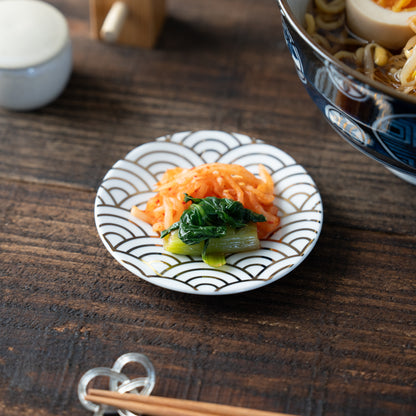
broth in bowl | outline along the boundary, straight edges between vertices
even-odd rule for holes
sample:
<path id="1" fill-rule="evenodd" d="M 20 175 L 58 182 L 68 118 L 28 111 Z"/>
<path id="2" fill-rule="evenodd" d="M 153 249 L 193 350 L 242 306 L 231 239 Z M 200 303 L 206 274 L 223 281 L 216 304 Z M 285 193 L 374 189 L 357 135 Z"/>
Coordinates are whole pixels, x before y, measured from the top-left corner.
<path id="1" fill-rule="evenodd" d="M 357 149 L 383 165 L 401 178 L 416 185 L 416 55 L 411 40 L 416 34 L 407 18 L 416 16 L 416 10 L 408 9 L 397 13 L 370 0 L 277 0 L 282 18 L 283 35 L 295 65 L 294 66 L 300 80 L 319 110 L 334 130 L 344 139 Z M 373 29 L 367 39 L 363 39 L 364 33 L 357 34 L 352 31 L 350 6 L 358 6 L 354 21 L 358 26 Z M 409 78 L 403 84 L 399 78 L 407 73 Z M 397 42 L 393 47 L 386 44 L 386 40 Z M 408 3 L 404 7 L 413 5 L 407 0 L 401 0 Z M 363 18 L 366 24 L 359 23 Z"/>
<path id="2" fill-rule="evenodd" d="M 309 5 L 304 17 L 304 26 L 307 32 L 315 42 L 324 48 L 336 58 L 374 80 L 382 83 L 406 94 L 416 95 L 416 51 L 414 47 L 416 43 L 416 0 L 312 0 Z"/>

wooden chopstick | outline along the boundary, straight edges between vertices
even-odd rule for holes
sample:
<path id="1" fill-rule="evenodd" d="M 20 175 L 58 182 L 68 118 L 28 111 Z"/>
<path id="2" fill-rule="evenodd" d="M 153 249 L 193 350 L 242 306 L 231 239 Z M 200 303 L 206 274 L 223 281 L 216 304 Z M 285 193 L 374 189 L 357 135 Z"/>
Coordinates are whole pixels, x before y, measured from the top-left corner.
<path id="1" fill-rule="evenodd" d="M 93 389 L 89 389 L 85 399 L 94 403 L 108 405 L 112 407 L 150 416 L 291 416 L 286 414 L 231 406 L 205 402 L 201 402 L 156 396 L 144 396 L 128 393 L 121 393 L 104 390 Z"/>

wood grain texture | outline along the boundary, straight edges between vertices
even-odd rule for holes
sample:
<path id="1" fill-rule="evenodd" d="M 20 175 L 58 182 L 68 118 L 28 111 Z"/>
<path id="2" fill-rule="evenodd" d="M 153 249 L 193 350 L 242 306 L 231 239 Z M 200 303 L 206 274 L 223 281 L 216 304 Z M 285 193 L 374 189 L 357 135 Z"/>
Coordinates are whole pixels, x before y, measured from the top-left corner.
<path id="1" fill-rule="evenodd" d="M 264 0 L 193 1 L 177 0 L 168 1 L 167 22 L 155 50 L 147 50 L 103 44 L 90 38 L 88 4 L 83 0 L 57 0 L 53 2 L 68 17 L 74 46 L 74 70 L 68 87 L 56 102 L 33 113 L 0 112 L 0 415 L 78 416 L 89 414 L 78 401 L 76 390 L 80 377 L 92 367 L 110 366 L 120 354 L 132 351 L 146 354 L 154 364 L 158 378 L 154 394 L 312 416 L 391 416 L 416 414 L 416 190 L 341 140 L 324 121 L 299 82 L 283 38 L 276 2 Z M 112 164 L 138 145 L 171 132 L 215 128 L 258 137 L 286 151 L 308 170 L 319 187 L 324 205 L 324 224 L 321 236 L 311 255 L 292 274 L 265 288 L 235 296 L 205 297 L 175 293 L 144 282 L 117 264 L 99 241 L 92 212 L 97 186 Z"/>

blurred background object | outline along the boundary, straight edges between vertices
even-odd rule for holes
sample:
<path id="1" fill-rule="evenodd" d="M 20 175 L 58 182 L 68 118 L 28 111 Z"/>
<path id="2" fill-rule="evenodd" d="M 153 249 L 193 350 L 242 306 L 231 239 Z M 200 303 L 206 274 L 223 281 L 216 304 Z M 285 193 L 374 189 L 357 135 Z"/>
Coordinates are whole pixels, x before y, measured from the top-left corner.
<path id="1" fill-rule="evenodd" d="M 121 1 L 107 0 L 90 0 L 90 21 L 92 34 L 95 38 L 110 42 L 116 42 L 122 44 L 146 48 L 153 48 L 158 38 L 163 26 L 165 18 L 165 0 L 125 0 Z"/>

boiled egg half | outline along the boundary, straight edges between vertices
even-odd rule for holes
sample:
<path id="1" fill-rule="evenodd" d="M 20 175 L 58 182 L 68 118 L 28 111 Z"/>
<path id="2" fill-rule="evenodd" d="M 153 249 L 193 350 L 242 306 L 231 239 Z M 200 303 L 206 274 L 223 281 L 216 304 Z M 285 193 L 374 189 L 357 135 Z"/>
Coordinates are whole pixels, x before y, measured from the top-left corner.
<path id="1" fill-rule="evenodd" d="M 384 47 L 393 50 L 399 50 L 405 45 L 409 38 L 416 34 L 409 28 L 409 19 L 416 16 L 416 1 L 412 0 L 391 0 L 377 1 L 384 6 L 380 6 L 375 0 L 346 0 L 346 9 L 347 25 L 352 32 L 359 37 L 371 42 L 375 42 Z"/>

